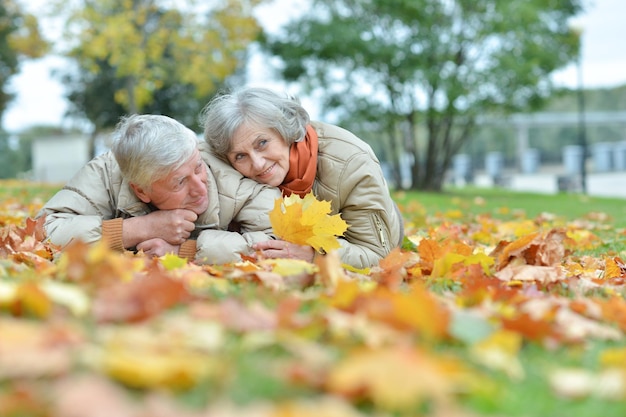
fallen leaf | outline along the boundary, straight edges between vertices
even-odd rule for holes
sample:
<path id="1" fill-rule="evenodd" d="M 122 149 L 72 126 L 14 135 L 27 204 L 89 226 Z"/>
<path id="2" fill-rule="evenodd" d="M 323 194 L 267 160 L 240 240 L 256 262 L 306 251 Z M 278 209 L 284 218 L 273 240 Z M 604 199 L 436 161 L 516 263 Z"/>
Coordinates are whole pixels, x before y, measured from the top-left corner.
<path id="1" fill-rule="evenodd" d="M 331 215 L 331 209 L 330 202 L 317 200 L 313 194 L 309 193 L 305 197 L 301 197 L 296 194 L 276 200 L 274 208 L 269 215 L 274 232 L 279 238 L 292 243 L 311 246 L 319 252 L 327 252 L 340 247 L 337 236 L 342 236 L 348 226 L 346 222 L 342 220 L 339 214 Z"/>

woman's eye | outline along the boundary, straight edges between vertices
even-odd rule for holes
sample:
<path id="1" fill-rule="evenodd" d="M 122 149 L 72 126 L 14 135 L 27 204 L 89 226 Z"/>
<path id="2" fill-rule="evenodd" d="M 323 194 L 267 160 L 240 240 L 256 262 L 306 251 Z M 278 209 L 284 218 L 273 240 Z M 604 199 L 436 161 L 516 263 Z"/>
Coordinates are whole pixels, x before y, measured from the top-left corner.
<path id="1" fill-rule="evenodd" d="M 258 143 L 258 147 L 261 148 L 265 146 L 267 144 L 268 140 L 266 139 L 261 139 Z"/>

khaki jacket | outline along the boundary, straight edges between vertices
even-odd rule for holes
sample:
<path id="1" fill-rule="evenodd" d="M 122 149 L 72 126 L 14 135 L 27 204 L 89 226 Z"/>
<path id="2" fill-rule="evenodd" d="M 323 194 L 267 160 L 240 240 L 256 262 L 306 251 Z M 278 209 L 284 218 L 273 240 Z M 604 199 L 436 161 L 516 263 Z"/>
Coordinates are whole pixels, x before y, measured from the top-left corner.
<path id="1" fill-rule="evenodd" d="M 208 167 L 208 190 L 209 208 L 196 219 L 196 228 L 188 242 L 195 239 L 195 256 L 189 256 L 198 263 L 221 264 L 241 260 L 240 254 L 251 254 L 251 244 L 273 238 L 268 213 L 273 209 L 275 200 L 281 197 L 280 191 L 245 178 L 230 166 L 209 153 L 205 143 L 199 143 L 201 154 Z M 74 239 L 80 239 L 88 243 L 99 241 L 103 235 L 103 225 L 111 224 L 111 219 L 121 219 L 148 214 L 154 209 L 137 198 L 127 182 L 123 177 L 112 153 L 108 152 L 91 160 L 55 195 L 45 205 L 37 216 L 47 215 L 44 226 L 49 240 L 56 245 L 65 246 Z M 240 233 L 227 231 L 231 222 L 239 223 Z M 121 249 L 121 220 L 119 225 L 120 245 L 116 248 Z"/>
<path id="2" fill-rule="evenodd" d="M 316 178 L 313 187 L 313 192 L 318 200 L 330 201 L 333 214 L 340 213 L 342 219 L 348 223 L 349 227 L 340 242 L 339 254 L 342 262 L 360 268 L 375 265 L 393 249 L 401 244 L 403 237 L 403 222 L 397 207 L 391 196 L 379 162 L 370 146 L 350 132 L 339 127 L 319 122 L 311 122 L 319 137 L 319 146 Z"/>

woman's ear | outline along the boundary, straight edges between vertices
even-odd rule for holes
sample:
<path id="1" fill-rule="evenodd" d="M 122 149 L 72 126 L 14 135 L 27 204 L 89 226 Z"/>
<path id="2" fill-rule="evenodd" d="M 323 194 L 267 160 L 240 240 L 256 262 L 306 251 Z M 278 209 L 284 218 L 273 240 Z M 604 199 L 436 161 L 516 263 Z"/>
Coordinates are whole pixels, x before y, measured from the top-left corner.
<path id="1" fill-rule="evenodd" d="M 148 193 L 141 187 L 133 183 L 129 183 L 133 191 L 138 198 L 143 202 L 147 204 L 150 203 L 151 199 Z"/>

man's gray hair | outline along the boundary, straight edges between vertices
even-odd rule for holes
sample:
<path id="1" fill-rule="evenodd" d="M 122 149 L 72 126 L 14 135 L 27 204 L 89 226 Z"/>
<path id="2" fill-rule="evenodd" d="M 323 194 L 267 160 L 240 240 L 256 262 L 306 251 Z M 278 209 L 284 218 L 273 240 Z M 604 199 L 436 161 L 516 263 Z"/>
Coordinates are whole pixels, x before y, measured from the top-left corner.
<path id="1" fill-rule="evenodd" d="M 149 189 L 154 182 L 164 178 L 188 161 L 198 148 L 198 137 L 193 131 L 174 119 L 161 115 L 129 115 L 121 118 L 115 129 L 111 149 L 125 178 L 130 182 L 144 188 Z"/>

